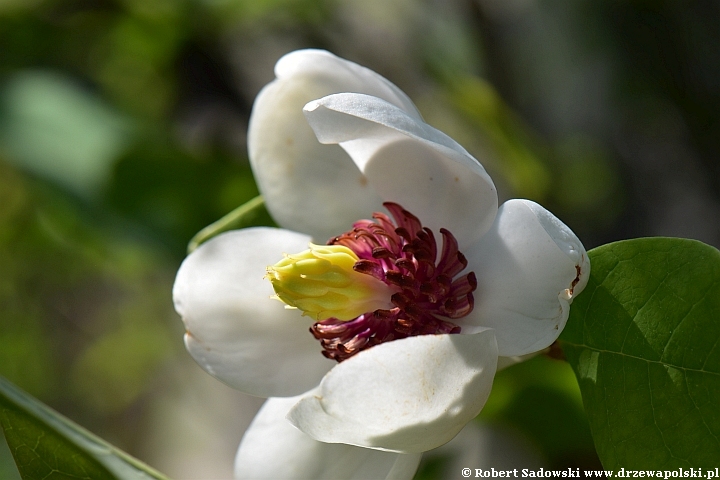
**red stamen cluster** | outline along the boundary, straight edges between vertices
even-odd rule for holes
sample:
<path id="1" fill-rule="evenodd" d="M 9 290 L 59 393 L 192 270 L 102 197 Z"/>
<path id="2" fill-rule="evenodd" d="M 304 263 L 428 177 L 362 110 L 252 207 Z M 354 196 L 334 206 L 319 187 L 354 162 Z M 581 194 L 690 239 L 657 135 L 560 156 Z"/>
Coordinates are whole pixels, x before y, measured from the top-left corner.
<path id="1" fill-rule="evenodd" d="M 388 202 L 385 205 L 395 222 L 383 213 L 373 213 L 374 220 L 362 220 L 355 223 L 352 230 L 330 240 L 328 245 L 342 245 L 351 249 L 360 258 L 353 268 L 361 273 L 370 275 L 399 290 L 390 298 L 394 308 L 387 310 L 381 309 L 366 313 L 350 321 L 343 321 L 332 318 L 314 324 L 309 331 L 322 343 L 324 356 L 340 362 L 363 350 L 384 342 L 423 334 L 460 333 L 460 327 L 442 318 L 457 319 L 471 313 L 474 304 L 473 291 L 478 287 L 474 272 L 455 278 L 467 265 L 467 260 L 458 249 L 457 241 L 447 229 L 439 229 L 444 239 L 439 259 L 437 245 L 432 231 L 422 225 L 418 218 L 397 204 Z"/>

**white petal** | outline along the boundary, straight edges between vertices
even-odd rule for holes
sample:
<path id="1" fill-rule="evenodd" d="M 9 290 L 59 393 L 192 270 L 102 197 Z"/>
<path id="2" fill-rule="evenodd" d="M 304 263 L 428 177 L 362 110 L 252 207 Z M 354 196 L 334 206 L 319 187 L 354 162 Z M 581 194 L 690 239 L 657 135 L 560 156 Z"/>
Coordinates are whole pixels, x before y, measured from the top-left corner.
<path id="1" fill-rule="evenodd" d="M 301 430 L 317 440 L 334 443 L 342 443 L 404 453 L 423 452 L 442 445 L 454 437 L 483 407 L 490 392 L 496 368 L 497 354 L 495 339 L 491 329 L 471 335 L 423 335 L 389 342 L 370 348 L 339 364 L 328 373 L 315 391 L 308 394 L 289 412 L 288 418 Z"/>
<path id="2" fill-rule="evenodd" d="M 293 398 L 270 398 L 263 406 L 244 435 L 237 454 L 235 464 L 235 477 L 239 480 L 279 479 L 288 480 L 384 479 L 389 480 L 412 479 L 422 454 L 399 454 L 368 449 L 349 445 L 318 442 L 297 429 L 285 418 L 288 411 L 301 397 Z"/>
<path id="3" fill-rule="evenodd" d="M 407 111 L 410 116 L 421 118 L 409 98 L 394 85 L 373 71 L 320 50 L 302 50 L 288 54 L 279 60 L 275 68 L 277 79 L 265 87 L 256 98 L 249 125 L 248 138 L 249 155 L 255 177 L 270 212 L 278 223 L 285 228 L 309 234 L 318 242 L 322 242 L 351 228 L 353 222 L 381 209 L 381 200 L 345 152 L 336 145 L 320 145 L 302 114 L 302 108 L 309 101 L 333 93 L 350 91 L 367 93 L 384 99 Z"/>
<path id="4" fill-rule="evenodd" d="M 523 355 L 543 349 L 555 341 L 564 327 L 569 313 L 569 303 L 585 286 L 590 270 L 588 256 L 582 244 L 572 231 L 549 212 L 535 203 L 527 200 L 510 200 L 501 206 L 493 226 L 477 245 L 464 252 L 468 256 L 469 266 L 476 274 L 478 281 L 473 312 L 458 322 L 463 328 L 463 332 L 471 332 L 471 325 L 495 328 L 499 354 L 503 356 Z"/>
<path id="5" fill-rule="evenodd" d="M 247 393 L 264 397 L 296 395 L 316 386 L 322 377 L 335 363 L 322 357 L 320 345 L 307 330 L 313 321 L 303 316 L 296 310 L 286 310 L 280 301 L 270 298 L 274 293 L 270 282 L 264 279 L 266 267 L 279 261 L 284 253 L 295 253 L 307 248 L 308 236 L 280 229 L 266 228 L 252 228 L 224 233 L 203 244 L 186 258 L 178 272 L 173 290 L 173 296 L 176 310 L 183 318 L 187 332 L 185 338 L 187 348 L 196 361 L 207 371 L 229 385 Z"/>
<path id="6" fill-rule="evenodd" d="M 325 50 L 311 49 L 305 49 L 288 53 L 278 60 L 275 67 L 275 74 L 278 79 L 284 79 L 295 76 L 310 75 L 316 75 L 324 82 L 332 81 L 344 87 L 339 92 L 353 92 L 364 93 L 382 98 L 404 110 L 412 117 L 421 119 L 421 116 L 411 99 L 400 89 L 391 82 L 372 70 L 350 61 L 340 58 Z"/>
<path id="7" fill-rule="evenodd" d="M 477 240 L 491 225 L 497 210 L 497 196 L 494 184 L 480 163 L 451 138 L 384 100 L 366 95 L 343 93 L 329 96 L 309 103 L 305 108 L 306 116 L 321 143 L 339 144 L 348 152 L 383 200 L 396 202 L 420 218 L 423 224 L 436 231 L 443 227 L 451 231 L 459 241 L 461 248 Z"/>

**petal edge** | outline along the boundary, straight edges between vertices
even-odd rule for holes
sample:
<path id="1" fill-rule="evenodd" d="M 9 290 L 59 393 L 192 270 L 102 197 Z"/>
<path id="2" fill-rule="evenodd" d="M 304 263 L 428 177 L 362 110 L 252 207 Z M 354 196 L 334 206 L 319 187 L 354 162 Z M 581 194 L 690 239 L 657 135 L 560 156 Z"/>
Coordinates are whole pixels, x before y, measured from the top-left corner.
<path id="1" fill-rule="evenodd" d="M 381 450 L 403 453 L 418 453 L 438 447 L 451 439 L 480 412 L 490 393 L 497 362 L 497 348 L 492 330 L 487 329 L 476 334 L 424 335 L 397 340 L 372 347 L 339 364 L 325 376 L 319 387 L 305 395 L 289 412 L 288 419 L 301 430 L 319 441 L 355 445 Z"/>
<path id="2" fill-rule="evenodd" d="M 309 236 L 280 229 L 259 227 L 223 233 L 201 245 L 185 259 L 177 274 L 173 290 L 173 298 L 176 310 L 182 317 L 186 327 L 185 341 L 188 351 L 204 369 L 225 383 L 246 393 L 259 396 L 281 396 L 296 395 L 317 385 L 324 374 L 333 366 L 333 362 L 323 357 L 319 345 L 308 331 L 311 321 L 303 317 L 296 311 L 286 310 L 280 302 L 271 298 L 274 292 L 269 282 L 263 279 L 266 266 L 279 260 L 284 252 L 291 253 L 306 248 Z"/>
<path id="3" fill-rule="evenodd" d="M 581 292 L 587 282 L 590 266 L 587 254 L 581 242 L 569 228 L 541 206 L 528 200 L 515 199 L 506 202 L 500 207 L 494 225 L 481 240 L 466 253 L 469 263 L 468 268 L 475 272 L 478 284 L 475 294 L 475 307 L 472 313 L 459 322 L 465 332 L 480 327 L 494 328 L 497 338 L 499 355 L 509 357 L 529 354 L 547 347 L 555 341 L 565 326 L 572 298 Z"/>

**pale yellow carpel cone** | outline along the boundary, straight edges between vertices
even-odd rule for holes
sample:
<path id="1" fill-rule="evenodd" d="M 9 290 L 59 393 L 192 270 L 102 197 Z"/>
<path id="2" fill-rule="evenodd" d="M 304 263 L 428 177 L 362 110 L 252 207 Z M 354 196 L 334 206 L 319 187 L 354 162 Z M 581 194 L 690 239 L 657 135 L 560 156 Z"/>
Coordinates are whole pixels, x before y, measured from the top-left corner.
<path id="1" fill-rule="evenodd" d="M 352 268 L 359 259 L 353 251 L 346 247 L 338 245 L 321 246 L 310 244 L 310 249 L 296 254 L 286 255 L 279 263 L 268 267 L 266 278 L 270 280 L 278 298 L 289 307 L 302 310 L 303 314 L 319 321 L 331 318 L 342 320 L 350 320 L 362 314 L 381 309 L 392 308 L 391 297 L 397 290 L 372 276 L 357 272 Z"/>

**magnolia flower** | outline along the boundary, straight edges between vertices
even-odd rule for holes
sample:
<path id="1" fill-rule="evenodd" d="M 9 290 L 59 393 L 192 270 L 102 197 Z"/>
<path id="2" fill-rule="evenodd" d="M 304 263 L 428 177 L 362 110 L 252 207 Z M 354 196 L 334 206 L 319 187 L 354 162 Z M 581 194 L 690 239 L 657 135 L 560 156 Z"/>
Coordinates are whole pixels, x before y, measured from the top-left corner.
<path id="1" fill-rule="evenodd" d="M 182 263 L 174 288 L 174 302 L 186 325 L 186 348 L 204 369 L 229 385 L 256 396 L 270 397 L 244 435 L 236 460 L 236 475 L 241 478 L 412 478 L 421 454 L 449 441 L 484 407 L 498 364 L 547 348 L 558 336 L 567 321 L 570 301 L 584 288 L 590 270 L 586 252 L 573 232 L 541 206 L 526 200 L 510 200 L 499 207 L 494 184 L 480 163 L 452 139 L 426 124 L 406 94 L 378 74 L 324 51 L 303 50 L 285 55 L 275 66 L 276 79 L 260 92 L 253 108 L 248 137 L 250 160 L 267 207 L 281 228 L 252 228 L 224 233 L 202 245 Z"/>

